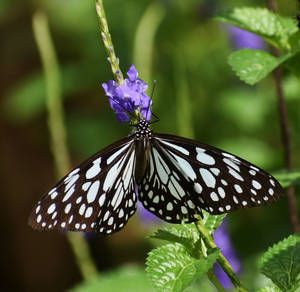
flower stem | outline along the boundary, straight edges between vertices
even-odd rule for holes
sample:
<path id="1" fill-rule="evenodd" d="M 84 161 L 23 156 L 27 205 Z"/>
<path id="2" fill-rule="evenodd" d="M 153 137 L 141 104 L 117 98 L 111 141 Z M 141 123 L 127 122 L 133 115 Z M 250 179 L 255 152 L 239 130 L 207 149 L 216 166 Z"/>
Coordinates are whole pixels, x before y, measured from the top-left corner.
<path id="1" fill-rule="evenodd" d="M 107 21 L 103 5 L 103 1 L 101 0 L 96 0 L 96 11 L 98 16 L 102 40 L 108 56 L 108 60 L 111 66 L 112 72 L 115 77 L 115 78 L 119 85 L 124 83 L 123 75 L 119 67 L 119 60 L 116 56 L 108 27 Z"/>
<path id="2" fill-rule="evenodd" d="M 48 123 L 51 139 L 51 148 L 55 163 L 57 176 L 62 177 L 70 168 L 70 160 L 68 150 L 66 144 L 66 133 L 63 120 L 63 108 L 61 100 L 61 92 L 59 68 L 53 43 L 51 37 L 48 24 L 47 17 L 43 12 L 36 12 L 33 17 L 33 31 L 42 62 L 46 85 L 46 104 L 48 112 Z M 97 270 L 89 252 L 89 248 L 82 234 L 69 232 L 68 235 L 68 239 L 76 258 L 77 263 L 84 278 L 86 279 L 96 274 Z"/>
<path id="3" fill-rule="evenodd" d="M 213 271 L 213 269 L 210 269 L 207 273 L 207 275 L 209 279 L 213 284 L 219 292 L 225 292 L 228 290 L 224 289 L 224 288 Z"/>
<path id="4" fill-rule="evenodd" d="M 284 151 L 285 165 L 287 170 L 291 171 L 293 167 L 293 158 L 292 147 L 291 128 L 289 120 L 287 108 L 285 95 L 283 90 L 282 71 L 281 66 L 278 66 L 273 73 L 275 83 L 277 98 L 278 110 L 280 122 L 281 134 L 281 138 L 283 146 Z M 289 212 L 290 220 L 293 230 L 296 234 L 300 232 L 300 224 L 298 214 L 297 201 L 295 193 L 295 186 L 289 186 L 286 191 L 288 203 Z M 268 9 L 274 13 L 278 12 L 277 11 L 277 4 L 275 0 L 268 0 Z M 280 53 L 278 48 L 272 46 L 271 51 L 275 57 L 280 58 Z"/>
<path id="5" fill-rule="evenodd" d="M 246 292 L 247 290 L 243 287 L 241 282 L 235 273 L 233 269 L 230 264 L 224 256 L 223 256 L 221 252 L 217 261 L 231 280 L 236 289 L 241 292 Z M 212 248 L 217 248 L 217 247 L 212 237 L 204 225 L 201 218 L 195 223 L 195 225 L 201 236 L 206 246 Z"/>

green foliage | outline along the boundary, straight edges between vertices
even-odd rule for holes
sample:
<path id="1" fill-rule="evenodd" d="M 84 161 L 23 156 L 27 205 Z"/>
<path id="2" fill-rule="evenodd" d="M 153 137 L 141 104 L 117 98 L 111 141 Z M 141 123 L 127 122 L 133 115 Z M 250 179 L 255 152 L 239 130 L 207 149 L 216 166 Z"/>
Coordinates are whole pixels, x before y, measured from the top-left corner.
<path id="1" fill-rule="evenodd" d="M 236 26 L 241 28 L 255 33 L 263 37 L 267 40 L 276 45 L 280 45 L 280 47 L 288 47 L 288 38 L 293 34 L 298 31 L 298 28 L 295 19 L 288 18 L 280 16 L 269 11 L 268 9 L 264 8 L 243 7 L 241 8 L 236 8 L 232 10 L 219 15 L 216 19 L 226 23 L 229 23 Z"/>
<path id="2" fill-rule="evenodd" d="M 293 185 L 300 184 L 300 170 L 296 170 L 290 171 L 283 170 L 283 171 L 275 173 L 274 174 L 275 178 L 279 181 L 282 186 L 283 187 L 287 187 L 291 185 Z"/>
<path id="3" fill-rule="evenodd" d="M 142 267 L 130 266 L 125 266 L 123 267 L 108 273 L 102 274 L 99 276 L 83 282 L 79 285 L 68 291 L 71 292 L 96 292 L 100 291 L 109 292 L 113 292 L 117 291 L 122 292 L 129 292 L 138 291 L 149 292 L 154 290 L 150 286 L 144 270 Z"/>
<path id="4" fill-rule="evenodd" d="M 274 286 L 269 286 L 265 287 L 257 291 L 258 292 L 279 292 L 281 291 L 278 287 Z"/>
<path id="5" fill-rule="evenodd" d="M 202 245 L 199 232 L 194 224 L 184 224 L 174 225 L 157 231 L 149 237 L 169 241 L 170 243 L 157 248 L 150 252 L 147 261 L 147 273 L 153 284 L 159 291 L 181 291 L 188 286 L 199 277 L 208 271 L 216 260 L 219 254 L 219 250 L 209 250 L 209 255 L 205 258 L 202 252 Z M 203 222 L 210 235 L 221 224 L 223 219 L 226 215 L 215 216 L 204 211 Z"/>
<path id="6" fill-rule="evenodd" d="M 227 215 L 227 214 L 216 215 L 212 215 L 205 211 L 203 211 L 203 216 L 204 214 L 203 221 L 203 222 L 206 228 L 211 235 L 212 235 L 215 230 L 220 226 L 223 220 Z"/>
<path id="7" fill-rule="evenodd" d="M 242 49 L 231 54 L 228 60 L 233 69 L 238 77 L 242 80 L 251 85 L 256 83 L 268 75 L 272 70 L 278 66 L 279 62 L 277 58 L 264 51 L 247 49 Z"/>
<path id="8" fill-rule="evenodd" d="M 204 258 L 199 259 L 192 256 L 186 250 L 183 245 L 176 243 L 171 243 L 162 246 L 150 252 L 147 261 L 147 273 L 157 291 L 170 291 L 174 292 L 181 291 L 190 285 L 194 281 L 208 271 L 216 260 L 219 254 L 218 249 L 211 254 Z"/>
<path id="9" fill-rule="evenodd" d="M 164 228 L 163 230 L 159 229 L 157 231 L 150 235 L 150 237 L 175 243 L 175 242 L 180 243 L 187 248 L 192 248 L 192 246 L 196 244 L 200 237 L 199 232 L 194 223 L 190 224 L 182 224 L 174 225 Z M 226 216 L 226 214 L 220 215 L 211 215 L 207 212 L 203 210 L 203 222 L 207 230 L 211 235 L 215 230 L 215 229 L 219 227 L 223 220 Z"/>
<path id="10" fill-rule="evenodd" d="M 236 8 L 217 17 L 218 20 L 229 23 L 241 28 L 255 33 L 263 37 L 273 45 L 282 50 L 281 57 L 277 58 L 264 51 L 245 49 L 232 53 L 229 58 L 229 63 L 240 79 L 249 84 L 252 85 L 258 82 L 264 78 L 278 66 L 285 63 L 296 75 L 300 75 L 298 57 L 300 49 L 299 43 L 300 39 L 297 25 L 295 20 L 291 18 L 285 18 L 271 12 L 264 8 L 257 8 L 245 7 L 243 8 Z"/>
<path id="11" fill-rule="evenodd" d="M 267 251 L 260 260 L 259 265 L 260 272 L 269 278 L 283 291 L 295 291 L 300 285 L 300 234 L 294 234 L 276 244 Z"/>

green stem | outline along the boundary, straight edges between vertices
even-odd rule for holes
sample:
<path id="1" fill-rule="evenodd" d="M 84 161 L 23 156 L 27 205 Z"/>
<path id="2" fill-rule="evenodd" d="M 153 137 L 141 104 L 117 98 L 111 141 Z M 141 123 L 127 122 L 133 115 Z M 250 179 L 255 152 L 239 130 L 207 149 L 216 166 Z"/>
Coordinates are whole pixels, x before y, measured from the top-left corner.
<path id="1" fill-rule="evenodd" d="M 51 138 L 51 149 L 55 163 L 57 176 L 62 177 L 70 168 L 70 159 L 66 144 L 66 133 L 63 120 L 63 108 L 61 98 L 60 73 L 54 46 L 51 37 L 48 24 L 47 17 L 43 12 L 36 12 L 33 17 L 33 31 L 41 59 L 46 82 L 46 104 L 48 112 L 48 125 Z M 89 247 L 82 234 L 78 233 L 79 234 L 68 233 L 68 238 L 80 269 L 83 277 L 86 279 L 96 274 L 97 270 L 89 252 Z"/>
<path id="2" fill-rule="evenodd" d="M 225 292 L 227 291 L 222 285 L 219 281 L 217 277 L 213 271 L 213 269 L 210 269 L 207 273 L 207 275 L 209 279 L 213 284 L 219 292 Z"/>
<path id="3" fill-rule="evenodd" d="M 221 252 L 217 261 L 231 280 L 233 284 L 237 289 L 238 291 L 242 292 L 246 292 L 247 290 L 243 287 L 241 282 L 235 273 L 233 269 L 230 264 L 224 256 L 223 256 Z M 201 219 L 199 219 L 195 224 L 195 225 L 199 232 L 206 246 L 212 248 L 217 248 L 217 247 L 212 237 L 207 230 L 204 225 Z"/>
<path id="4" fill-rule="evenodd" d="M 119 85 L 124 83 L 123 75 L 119 67 L 119 60 L 116 56 L 110 33 L 108 27 L 107 21 L 103 5 L 103 1 L 101 0 L 96 0 L 96 11 L 99 18 L 99 22 L 102 40 L 108 56 L 108 60 L 111 66 L 112 72 L 114 75 Z"/>
<path id="5" fill-rule="evenodd" d="M 108 56 L 108 60 L 111 66 L 111 69 L 114 76 L 118 84 L 120 85 L 124 83 L 124 80 L 123 75 L 119 66 L 119 60 L 116 56 L 110 33 L 109 32 L 106 16 L 104 9 L 103 2 L 102 0 L 96 0 L 96 11 L 98 16 L 102 40 Z M 137 122 L 139 119 L 139 111 L 135 109 L 134 113 L 135 117 L 132 121 L 133 122 Z"/>

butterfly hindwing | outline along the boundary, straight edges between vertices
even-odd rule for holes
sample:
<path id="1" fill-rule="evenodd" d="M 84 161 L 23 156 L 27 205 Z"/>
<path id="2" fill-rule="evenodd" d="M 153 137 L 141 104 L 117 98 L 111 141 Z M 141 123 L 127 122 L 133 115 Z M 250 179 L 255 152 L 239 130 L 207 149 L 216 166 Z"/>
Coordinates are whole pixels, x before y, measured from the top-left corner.
<path id="1" fill-rule="evenodd" d="M 88 232 L 95 231 L 105 234 L 113 233 L 123 228 L 128 220 L 134 213 L 136 209 L 137 199 L 135 191 L 135 181 L 134 177 L 135 163 L 135 158 L 134 139 L 130 137 L 119 141 L 107 147 L 94 155 L 73 170 L 67 175 L 52 189 L 40 200 L 33 210 L 29 219 L 29 223 L 33 228 L 41 230 L 47 230 L 51 229 L 62 230 L 84 231 Z"/>
<path id="2" fill-rule="evenodd" d="M 188 222 L 196 221 L 194 214 L 201 214 L 201 209 L 205 206 L 199 202 L 199 198 L 193 197 L 194 190 L 190 186 L 180 169 L 175 166 L 172 160 L 170 160 L 163 149 L 153 140 L 152 146 L 149 155 L 149 160 L 145 175 L 142 181 L 138 183 L 139 194 L 139 198 L 145 208 L 167 222 L 174 223 L 181 223 L 184 218 Z"/>
<path id="3" fill-rule="evenodd" d="M 170 200 L 174 200 L 170 194 L 174 194 L 174 190 L 169 182 L 173 176 L 180 187 L 185 192 L 180 203 L 190 200 L 196 207 L 187 209 L 190 213 L 184 216 L 188 218 L 194 214 L 199 213 L 199 208 L 204 209 L 213 214 L 220 214 L 228 212 L 241 208 L 253 207 L 267 204 L 276 200 L 284 193 L 279 183 L 270 175 L 261 169 L 240 158 L 216 148 L 196 141 L 171 135 L 155 134 L 152 141 L 152 151 L 146 176 L 150 177 L 153 183 L 156 174 L 159 178 L 159 191 L 156 186 L 151 186 L 146 190 L 147 179 L 139 187 L 143 194 L 142 202 L 147 204 L 146 208 L 156 214 L 160 210 L 153 209 L 155 195 L 155 191 L 159 193 L 161 201 L 164 198 Z M 166 174 L 167 172 L 162 165 L 167 165 L 170 174 L 167 181 Z M 155 151 L 159 152 L 159 159 L 155 159 Z M 162 212 L 166 215 L 167 210 L 165 207 Z M 151 204 L 152 209 L 148 208 Z"/>

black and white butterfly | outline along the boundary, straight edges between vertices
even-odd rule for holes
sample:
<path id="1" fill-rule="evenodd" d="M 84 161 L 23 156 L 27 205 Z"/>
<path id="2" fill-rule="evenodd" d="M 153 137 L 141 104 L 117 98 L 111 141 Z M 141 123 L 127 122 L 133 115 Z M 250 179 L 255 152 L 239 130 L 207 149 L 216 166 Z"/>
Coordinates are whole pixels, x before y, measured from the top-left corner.
<path id="1" fill-rule="evenodd" d="M 89 158 L 63 178 L 40 200 L 33 210 L 29 219 L 29 224 L 34 228 L 40 230 L 53 230 L 92 231 L 104 234 L 111 234 L 123 228 L 131 216 L 136 212 L 138 198 L 145 208 L 160 218 L 171 223 L 192 222 L 196 221 L 195 215 L 205 210 L 212 214 L 222 214 L 241 208 L 246 208 L 264 205 L 276 201 L 283 193 L 282 188 L 275 178 L 263 170 L 236 156 L 211 146 L 193 140 L 171 135 L 153 133 L 149 128 L 149 122 L 142 118 L 135 126 L 135 131 L 128 137 L 112 144 Z"/>

